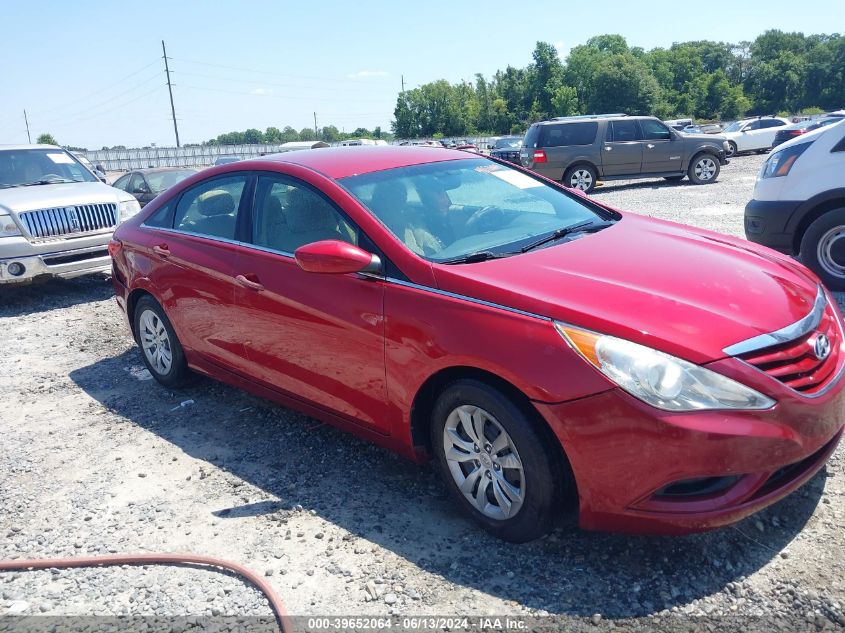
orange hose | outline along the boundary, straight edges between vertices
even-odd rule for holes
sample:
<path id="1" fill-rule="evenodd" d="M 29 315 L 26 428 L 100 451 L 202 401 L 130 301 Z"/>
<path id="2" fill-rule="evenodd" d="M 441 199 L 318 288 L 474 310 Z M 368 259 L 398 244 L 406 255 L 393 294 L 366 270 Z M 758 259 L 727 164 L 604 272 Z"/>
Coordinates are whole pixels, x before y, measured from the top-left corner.
<path id="1" fill-rule="evenodd" d="M 189 564 L 209 566 L 228 570 L 248 580 L 251 584 L 265 595 L 276 618 L 280 630 L 285 633 L 293 630 L 288 621 L 288 616 L 281 600 L 272 587 L 267 581 L 245 566 L 220 559 L 201 555 L 189 554 L 149 553 L 145 554 L 126 554 L 70 558 L 24 559 L 5 561 L 0 561 L 0 572 L 9 571 L 20 571 L 56 568 L 60 569 L 130 565 L 182 565 Z"/>

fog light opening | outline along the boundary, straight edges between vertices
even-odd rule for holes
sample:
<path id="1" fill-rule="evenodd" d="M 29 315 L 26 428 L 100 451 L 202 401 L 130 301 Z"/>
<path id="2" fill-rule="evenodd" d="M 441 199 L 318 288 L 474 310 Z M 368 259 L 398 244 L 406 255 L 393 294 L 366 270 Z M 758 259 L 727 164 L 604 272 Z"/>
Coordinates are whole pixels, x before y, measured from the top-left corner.
<path id="1" fill-rule="evenodd" d="M 699 497 L 719 493 L 728 489 L 740 479 L 740 476 L 725 476 L 721 477 L 709 477 L 692 479 L 674 482 L 655 493 L 655 497 L 666 499 L 680 499 L 694 497 Z"/>
<path id="2" fill-rule="evenodd" d="M 19 262 L 13 262 L 7 266 L 7 270 L 10 275 L 18 277 L 24 274 L 26 270 L 25 266 Z"/>

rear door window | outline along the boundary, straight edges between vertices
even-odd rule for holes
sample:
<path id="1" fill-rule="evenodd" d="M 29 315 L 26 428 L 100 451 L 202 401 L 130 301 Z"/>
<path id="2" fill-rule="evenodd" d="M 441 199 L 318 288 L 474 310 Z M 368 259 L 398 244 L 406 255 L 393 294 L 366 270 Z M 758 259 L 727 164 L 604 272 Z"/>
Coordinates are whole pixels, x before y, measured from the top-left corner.
<path id="1" fill-rule="evenodd" d="M 608 142 L 626 142 L 642 140 L 639 127 L 636 120 L 622 120 L 618 121 L 611 121 L 608 126 Z"/>
<path id="2" fill-rule="evenodd" d="M 544 135 L 542 147 L 578 146 L 591 145 L 595 140 L 598 127 L 598 123 L 594 121 L 588 122 L 566 123 L 544 126 Z"/>
<path id="3" fill-rule="evenodd" d="M 176 208 L 174 227 L 178 230 L 231 240 L 235 240 L 236 221 L 243 193 L 249 176 L 244 173 L 234 176 L 219 177 L 196 185 L 185 192 L 180 199 Z"/>

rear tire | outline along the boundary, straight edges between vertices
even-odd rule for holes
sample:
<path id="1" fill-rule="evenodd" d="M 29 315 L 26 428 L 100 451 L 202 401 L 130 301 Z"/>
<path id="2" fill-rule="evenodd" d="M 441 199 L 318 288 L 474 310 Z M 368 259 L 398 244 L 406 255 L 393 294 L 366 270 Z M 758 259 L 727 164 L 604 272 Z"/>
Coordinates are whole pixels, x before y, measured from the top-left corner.
<path id="1" fill-rule="evenodd" d="M 845 208 L 838 208 L 827 212 L 812 223 L 807 229 L 801 241 L 799 259 L 815 273 L 830 290 L 839 291 L 845 290 Z"/>
<path id="2" fill-rule="evenodd" d="M 570 481 L 564 476 L 531 419 L 511 400 L 496 389 L 476 380 L 459 380 L 448 385 L 437 399 L 432 413 L 431 440 L 438 469 L 455 500 L 472 519 L 493 535 L 511 542 L 525 542 L 541 537 L 553 528 L 562 492 Z"/>
<path id="3" fill-rule="evenodd" d="M 732 157 L 737 155 L 738 149 L 736 143 L 732 141 L 728 141 L 728 148 L 726 151 L 726 157 Z"/>
<path id="4" fill-rule="evenodd" d="M 711 154 L 707 153 L 702 153 L 694 157 L 690 163 L 687 173 L 690 181 L 696 185 L 709 184 L 716 180 L 720 172 L 720 168 L 719 159 Z"/>
<path id="5" fill-rule="evenodd" d="M 183 349 L 168 318 L 159 303 L 148 294 L 138 300 L 134 313 L 134 328 L 136 341 L 140 349 L 144 363 L 154 378 L 161 384 L 170 388 L 180 387 L 188 383 L 192 376 L 187 364 Z"/>
<path id="6" fill-rule="evenodd" d="M 585 193 L 589 193 L 593 191 L 595 187 L 597 176 L 595 168 L 588 164 L 583 163 L 572 166 L 566 170 L 562 183 L 569 188 L 578 189 Z"/>

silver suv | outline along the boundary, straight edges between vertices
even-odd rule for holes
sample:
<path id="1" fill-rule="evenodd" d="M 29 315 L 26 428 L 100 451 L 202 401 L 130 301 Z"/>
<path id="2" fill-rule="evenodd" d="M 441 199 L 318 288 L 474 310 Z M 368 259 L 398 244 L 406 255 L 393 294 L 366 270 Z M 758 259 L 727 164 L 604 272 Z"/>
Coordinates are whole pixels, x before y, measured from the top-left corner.
<path id="1" fill-rule="evenodd" d="M 34 279 L 53 276 L 70 277 L 111 269 L 108 244 L 116 224 L 141 210 L 139 204 L 131 195 L 102 183 L 69 152 L 51 145 L 23 145 L 19 146 L 0 146 L 0 284 L 30 282 Z"/>
<path id="2" fill-rule="evenodd" d="M 662 177 L 668 180 L 680 180 L 687 176 L 695 184 L 712 183 L 718 176 L 721 166 L 727 164 L 726 154 L 727 140 L 719 135 L 678 133 L 654 117 L 611 114 L 568 117 L 563 117 L 533 124 L 526 133 L 520 152 L 520 160 L 523 166 L 553 180 L 561 181 L 566 186 L 588 192 L 593 190 L 597 180 L 629 179 Z"/>

